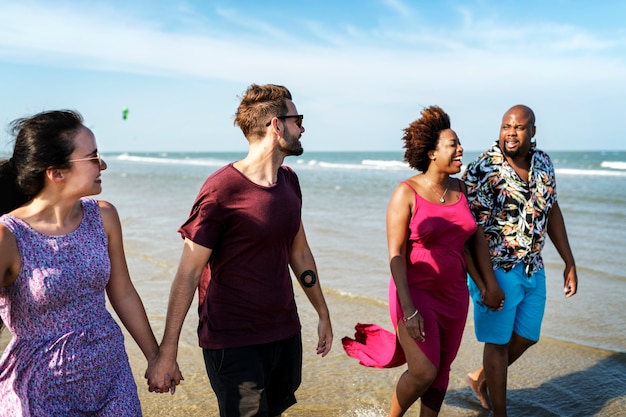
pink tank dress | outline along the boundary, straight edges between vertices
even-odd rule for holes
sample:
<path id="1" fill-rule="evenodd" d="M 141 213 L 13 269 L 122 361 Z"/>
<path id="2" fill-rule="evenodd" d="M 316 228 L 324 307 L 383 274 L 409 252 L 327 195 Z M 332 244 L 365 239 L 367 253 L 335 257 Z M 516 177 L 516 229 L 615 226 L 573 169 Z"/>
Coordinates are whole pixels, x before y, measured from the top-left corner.
<path id="1" fill-rule="evenodd" d="M 21 257 L 22 267 L 17 279 L 11 286 L 0 288 L 0 316 L 13 336 L 0 359 L 0 413 L 3 417 L 78 416 L 142 416 L 135 384 L 124 347 L 124 339 L 120 328 L 106 309 L 105 290 L 110 274 L 110 261 L 108 256 L 107 241 L 97 201 L 86 197 L 82 200 L 83 218 L 79 227 L 69 234 L 60 236 L 47 236 L 36 231 L 23 221 L 10 215 L 0 216 L 0 222 L 15 235 Z"/>
<path id="2" fill-rule="evenodd" d="M 469 303 L 464 252 L 465 241 L 475 232 L 477 227 L 463 192 L 455 203 L 443 205 L 429 202 L 414 191 L 415 199 L 414 214 L 409 224 L 409 236 L 407 244 L 407 279 L 414 304 L 424 319 L 426 336 L 424 342 L 416 342 L 423 352 L 438 369 L 440 373 L 429 389 L 422 397 L 422 401 L 438 410 L 447 389 L 450 367 L 457 354 L 466 322 Z M 341 341 L 347 354 L 360 360 L 363 365 L 383 368 L 399 366 L 406 362 L 402 349 L 395 335 L 374 324 L 357 324 L 355 339 L 345 338 Z M 389 311 L 394 328 L 404 315 L 402 311 L 394 282 L 392 277 L 389 283 Z M 407 182 L 403 183 L 412 188 Z"/>

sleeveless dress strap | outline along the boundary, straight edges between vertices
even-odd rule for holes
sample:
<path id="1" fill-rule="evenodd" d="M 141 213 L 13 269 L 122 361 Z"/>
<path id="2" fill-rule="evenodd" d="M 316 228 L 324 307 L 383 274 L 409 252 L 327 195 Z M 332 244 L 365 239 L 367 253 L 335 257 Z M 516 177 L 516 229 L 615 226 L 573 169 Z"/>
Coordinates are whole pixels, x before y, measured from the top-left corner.
<path id="1" fill-rule="evenodd" d="M 414 187 L 406 180 L 405 180 L 400 183 L 407 185 L 414 193 L 418 194 Z"/>
<path id="2" fill-rule="evenodd" d="M 413 219 L 414 216 L 417 211 L 418 207 L 418 198 L 416 198 L 420 195 L 418 193 L 412 185 L 406 180 L 405 180 L 400 183 L 409 187 L 414 193 L 414 206 L 410 213 L 410 219 Z"/>
<path id="3" fill-rule="evenodd" d="M 458 182 L 460 191 L 465 195 L 467 194 L 467 189 L 466 185 L 461 179 L 455 178 L 454 179 Z M 407 185 L 414 193 L 415 193 L 419 195 L 413 186 L 406 180 L 405 180 L 400 183 Z"/>
<path id="4" fill-rule="evenodd" d="M 457 178 L 458 184 L 459 182 L 459 187 L 462 193 L 466 196 L 467 196 L 467 187 L 464 181 L 460 179 Z"/>

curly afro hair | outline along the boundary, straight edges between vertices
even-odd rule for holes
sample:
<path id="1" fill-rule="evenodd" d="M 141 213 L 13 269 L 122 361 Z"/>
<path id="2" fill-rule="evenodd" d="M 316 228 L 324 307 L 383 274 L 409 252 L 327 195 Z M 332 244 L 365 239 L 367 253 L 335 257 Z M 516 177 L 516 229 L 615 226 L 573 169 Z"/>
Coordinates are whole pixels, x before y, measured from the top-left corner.
<path id="1" fill-rule="evenodd" d="M 411 168 L 424 172 L 427 170 L 430 163 L 429 152 L 436 149 L 441 131 L 451 128 L 450 117 L 439 106 L 431 106 L 421 110 L 421 117 L 413 122 L 405 129 L 403 138 L 405 151 L 404 160 L 408 163 Z"/>

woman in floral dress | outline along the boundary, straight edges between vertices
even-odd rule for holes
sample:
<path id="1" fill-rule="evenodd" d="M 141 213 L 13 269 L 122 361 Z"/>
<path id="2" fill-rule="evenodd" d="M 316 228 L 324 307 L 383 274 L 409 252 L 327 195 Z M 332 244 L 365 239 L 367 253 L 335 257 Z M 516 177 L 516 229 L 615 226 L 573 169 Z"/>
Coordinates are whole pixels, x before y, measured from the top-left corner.
<path id="1" fill-rule="evenodd" d="M 137 391 L 124 346 L 124 339 L 120 328 L 106 308 L 105 291 L 115 311 L 149 362 L 156 356 L 158 347 L 140 298 L 131 281 L 123 250 L 121 224 L 115 208 L 110 203 L 86 197 L 101 193 L 101 173 L 107 166 L 98 153 L 94 134 L 83 125 L 81 115 L 71 111 L 50 111 L 14 121 L 15 144 L 12 158 L 0 163 L 0 192 L 2 196 L 0 224 L 0 318 L 13 337 L 0 358 L 0 411 L 6 416 L 142 416 Z"/>

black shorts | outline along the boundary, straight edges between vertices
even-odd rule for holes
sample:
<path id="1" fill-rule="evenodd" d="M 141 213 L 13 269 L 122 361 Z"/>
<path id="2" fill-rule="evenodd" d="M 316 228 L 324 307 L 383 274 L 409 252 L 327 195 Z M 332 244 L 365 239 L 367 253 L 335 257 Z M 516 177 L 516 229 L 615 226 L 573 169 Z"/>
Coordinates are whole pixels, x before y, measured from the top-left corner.
<path id="1" fill-rule="evenodd" d="M 302 342 L 300 333 L 293 337 L 282 341 L 244 347 L 221 349 L 203 349 L 205 365 L 211 385 L 217 397 L 221 417 L 250 417 L 255 416 L 268 417 L 277 416 L 296 403 L 295 392 L 301 383 L 302 375 Z"/>

